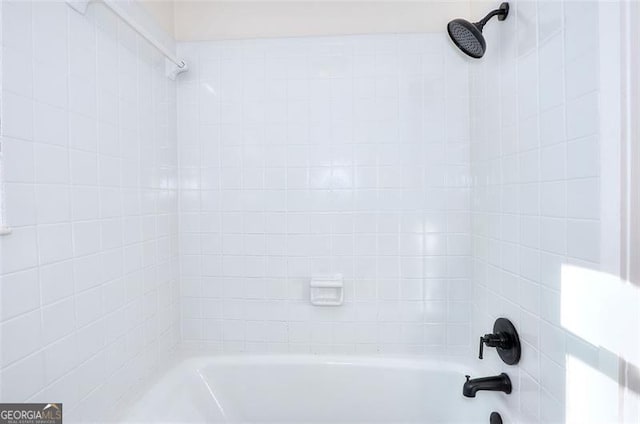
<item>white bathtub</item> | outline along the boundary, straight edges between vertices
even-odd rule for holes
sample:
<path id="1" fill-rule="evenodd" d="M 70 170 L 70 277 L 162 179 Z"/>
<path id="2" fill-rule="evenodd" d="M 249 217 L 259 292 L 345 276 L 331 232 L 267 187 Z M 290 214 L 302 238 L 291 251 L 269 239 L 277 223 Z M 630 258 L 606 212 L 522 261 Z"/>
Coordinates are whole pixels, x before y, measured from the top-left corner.
<path id="1" fill-rule="evenodd" d="M 490 413 L 494 410 L 500 411 L 502 393 L 479 392 L 475 399 L 466 399 L 461 395 L 465 372 L 470 371 L 463 366 L 448 362 L 412 359 L 386 359 L 359 357 L 288 356 L 247 356 L 191 358 L 183 361 L 171 369 L 125 411 L 120 421 L 128 423 L 141 422 L 153 423 L 168 422 L 246 423 L 251 422 L 292 423 L 374 423 L 488 423 Z"/>

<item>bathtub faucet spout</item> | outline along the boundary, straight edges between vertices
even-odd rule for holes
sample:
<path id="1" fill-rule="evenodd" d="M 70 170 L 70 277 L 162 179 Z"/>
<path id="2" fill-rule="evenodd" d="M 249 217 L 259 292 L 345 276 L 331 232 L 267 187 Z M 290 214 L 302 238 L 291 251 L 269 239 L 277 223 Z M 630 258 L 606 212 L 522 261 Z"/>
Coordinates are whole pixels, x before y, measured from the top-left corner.
<path id="1" fill-rule="evenodd" d="M 500 375 L 481 378 L 471 379 L 469 375 L 466 376 L 466 381 L 463 386 L 463 396 L 472 398 L 476 396 L 476 392 L 481 390 L 490 391 L 500 391 L 510 395 L 512 388 L 510 379 L 506 373 L 501 373 Z"/>

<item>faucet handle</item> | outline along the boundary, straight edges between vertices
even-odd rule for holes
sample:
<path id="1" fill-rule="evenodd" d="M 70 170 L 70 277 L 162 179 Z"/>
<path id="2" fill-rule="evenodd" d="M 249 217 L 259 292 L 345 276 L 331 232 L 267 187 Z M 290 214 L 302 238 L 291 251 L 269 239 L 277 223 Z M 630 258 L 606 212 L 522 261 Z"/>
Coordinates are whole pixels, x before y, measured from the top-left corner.
<path id="1" fill-rule="evenodd" d="M 479 354 L 479 359 L 483 359 L 483 348 L 485 344 L 489 347 L 508 347 L 509 342 L 508 338 L 505 334 L 501 333 L 495 334 L 486 334 L 480 337 Z"/>
<path id="2" fill-rule="evenodd" d="M 521 348 L 517 331 L 511 322 L 505 318 L 498 318 L 494 324 L 493 333 L 485 335 L 480 337 L 479 348 L 479 359 L 483 359 L 484 346 L 496 348 L 500 357 L 506 364 L 511 365 L 518 363 L 520 356 Z"/>

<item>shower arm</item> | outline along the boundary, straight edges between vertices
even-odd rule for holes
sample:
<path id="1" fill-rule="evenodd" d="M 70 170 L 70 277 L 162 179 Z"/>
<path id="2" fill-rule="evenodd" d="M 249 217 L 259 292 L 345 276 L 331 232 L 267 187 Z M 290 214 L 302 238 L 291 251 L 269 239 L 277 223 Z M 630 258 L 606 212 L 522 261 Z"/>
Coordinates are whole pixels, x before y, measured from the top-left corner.
<path id="1" fill-rule="evenodd" d="M 497 15 L 499 20 L 505 20 L 507 16 L 509 11 L 509 7 L 508 3 L 502 3 L 499 8 L 494 10 L 490 12 L 482 19 L 474 24 L 481 32 L 483 28 L 489 20 Z"/>

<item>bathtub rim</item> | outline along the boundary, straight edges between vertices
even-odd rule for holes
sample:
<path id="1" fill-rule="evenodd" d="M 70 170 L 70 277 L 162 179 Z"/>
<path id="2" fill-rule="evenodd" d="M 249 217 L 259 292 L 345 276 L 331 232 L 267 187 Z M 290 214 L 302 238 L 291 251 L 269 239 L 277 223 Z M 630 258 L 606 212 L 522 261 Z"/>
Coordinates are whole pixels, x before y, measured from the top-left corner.
<path id="1" fill-rule="evenodd" d="M 196 372 L 207 365 L 311 365 L 333 365 L 363 368 L 371 367 L 384 369 L 432 371 L 459 374 L 463 376 L 467 374 L 478 374 L 487 373 L 488 368 L 486 363 L 471 363 L 468 356 L 446 355 L 431 356 L 427 357 L 418 355 L 375 355 L 341 354 L 255 353 L 209 353 L 180 351 L 167 361 L 164 369 L 158 372 L 137 387 L 110 418 L 110 422 L 122 423 L 133 406 L 145 396 L 152 387 L 175 374 L 192 370 Z M 499 412 L 505 420 L 510 414 L 510 409 L 505 398 L 498 396 L 491 401 L 500 407 Z M 465 380 L 461 379 L 460 388 Z"/>

